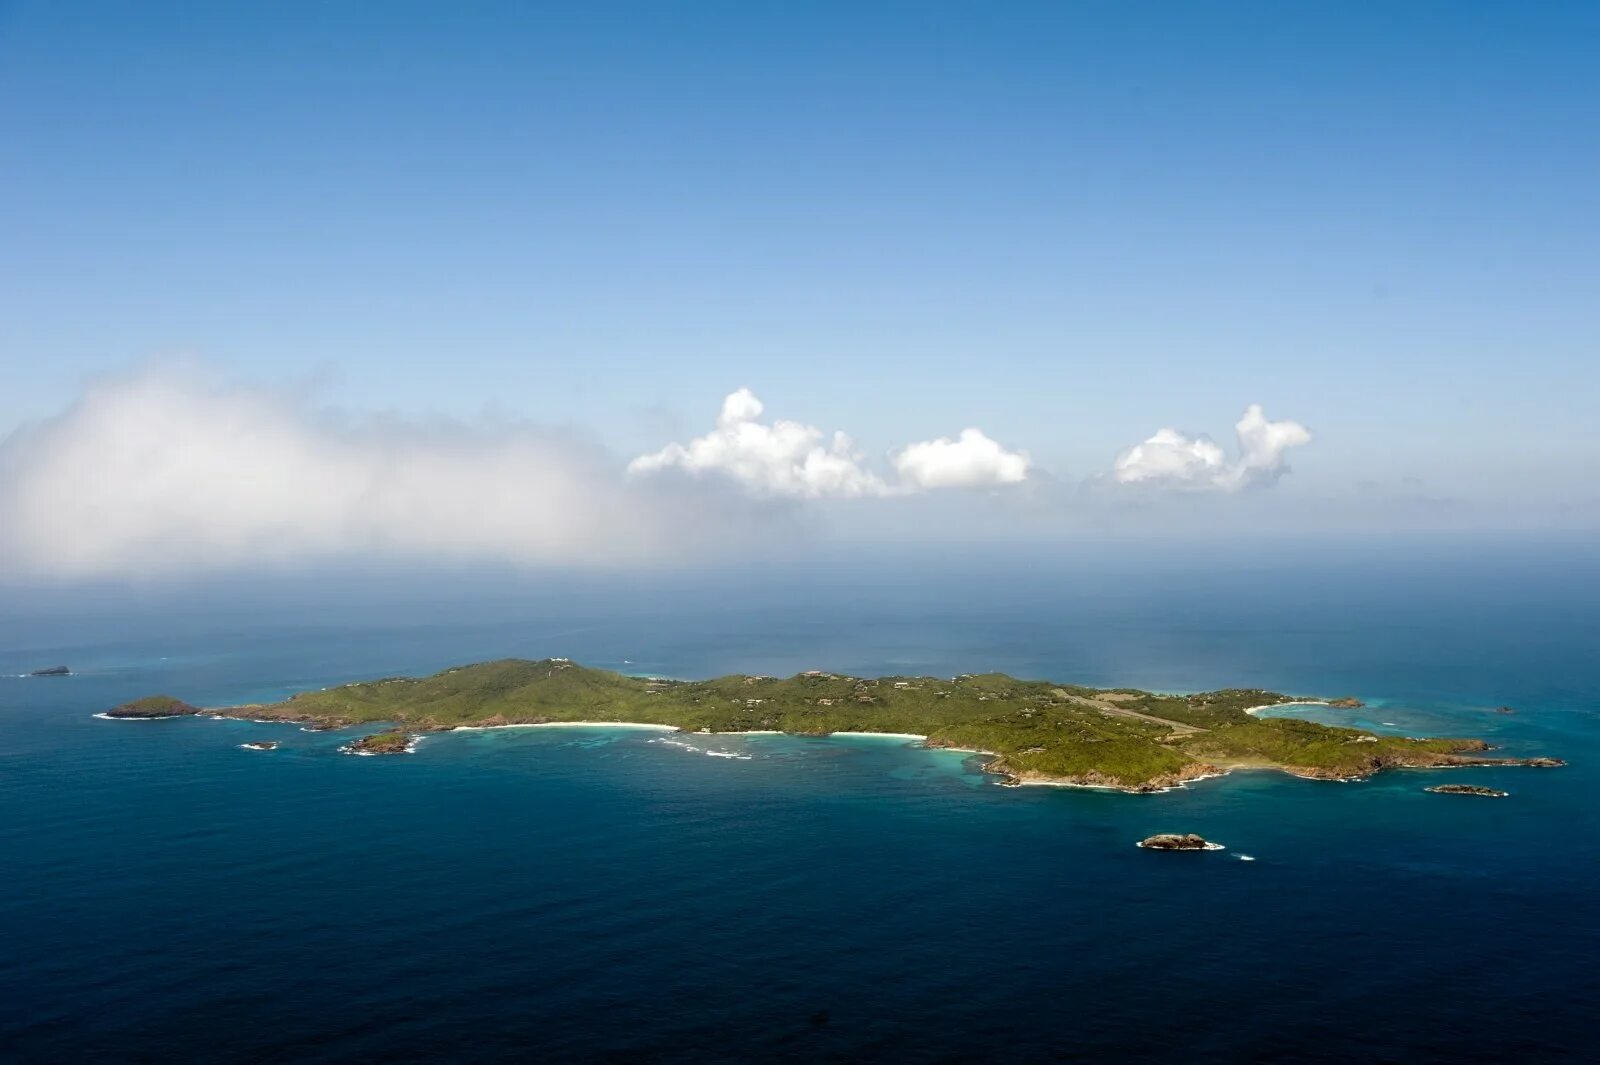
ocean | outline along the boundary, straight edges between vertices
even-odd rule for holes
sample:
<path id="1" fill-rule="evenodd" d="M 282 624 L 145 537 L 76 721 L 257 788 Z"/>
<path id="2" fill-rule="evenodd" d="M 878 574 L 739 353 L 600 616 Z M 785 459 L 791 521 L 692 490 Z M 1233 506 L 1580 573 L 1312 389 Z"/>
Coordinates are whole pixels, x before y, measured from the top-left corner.
<path id="1" fill-rule="evenodd" d="M 1586 546 L 1403 551 L 1286 557 L 1243 550 L 1184 558 L 812 560 L 804 572 L 582 577 L 379 594 L 305 585 L 233 598 L 128 590 L 98 608 L 71 596 L 14 599 L 0 615 L 0 1056 L 13 1061 L 1134 1061 L 1411 1062 L 1594 1061 L 1600 983 L 1600 857 L 1594 799 L 1600 751 L 1600 568 Z M 104 721 L 94 713 L 152 691 L 217 705 L 507 655 L 560 656 L 626 672 L 687 677 L 823 668 L 865 674 L 1000 671 L 1067 682 L 1181 691 L 1240 685 L 1367 700 L 1364 709 L 1287 711 L 1397 733 L 1479 735 L 1515 754 L 1565 757 L 1568 768 L 1393 772 L 1359 783 L 1316 782 L 1252 771 L 1154 796 L 993 785 L 971 758 L 885 737 L 685 736 L 626 729 L 519 729 L 429 736 L 409 758 L 344 758 L 339 735 L 227 720 Z M 1145 852 L 1134 842 L 1157 831 L 1198 831 L 1227 849 L 1198 855 Z M 1506 788 L 1505 800 L 1431 795 L 1421 789 L 1442 780 Z M 18 676 L 63 663 L 69 678 Z M 282 743 L 270 753 L 239 748 L 261 738 Z"/>

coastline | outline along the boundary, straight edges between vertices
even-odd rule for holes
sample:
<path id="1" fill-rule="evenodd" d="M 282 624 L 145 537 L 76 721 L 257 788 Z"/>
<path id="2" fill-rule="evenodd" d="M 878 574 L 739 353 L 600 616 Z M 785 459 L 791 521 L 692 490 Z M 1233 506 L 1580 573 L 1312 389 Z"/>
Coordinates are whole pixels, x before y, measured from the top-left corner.
<path id="1" fill-rule="evenodd" d="M 1372 773 L 1344 776 L 1326 776 L 1285 765 L 1265 764 L 1197 765 L 1201 772 L 1132 784 L 1051 776 L 1031 771 L 1017 772 L 1004 764 L 1002 753 L 988 750 L 931 743 L 927 734 L 847 730 L 816 734 L 778 730 L 692 731 L 669 724 L 649 722 L 577 720 L 453 726 L 449 728 L 417 729 L 402 753 L 411 754 L 430 735 L 510 729 L 616 729 L 716 736 L 790 735 L 814 738 L 855 737 L 909 741 L 926 750 L 965 754 L 985 758 L 980 771 L 997 779 L 995 786 L 1070 788 L 1141 795 L 1160 794 L 1183 789 L 1196 782 L 1225 777 L 1242 770 L 1272 770 L 1302 780 L 1350 784 L 1368 780 L 1380 769 L 1409 769 L 1430 770 L 1517 765 L 1518 761 L 1489 759 L 1409 765 L 1401 764 L 1381 766 Z M 190 717 L 209 720 L 242 721 L 259 724 L 299 726 L 300 731 L 312 733 L 334 731 L 352 726 L 305 719 L 261 718 L 230 714 L 228 710 L 254 710 L 259 703 L 238 707 L 206 708 L 195 714 L 174 714 L 144 717 L 114 716 L 102 711 L 91 715 L 98 719 L 116 721 L 164 721 Z M 1310 699 L 1245 708 L 1254 717 L 1260 711 L 1277 707 L 1330 705 L 1329 701 Z M 376 756 L 376 752 L 341 749 L 342 753 L 357 756 Z M 735 758 L 740 756 L 724 752 L 705 752 L 717 757 Z"/>
<path id="2" fill-rule="evenodd" d="M 513 723 L 490 725 L 459 725 L 443 731 L 450 732 L 473 731 L 486 731 L 498 729 L 539 728 L 614 728 L 652 730 L 683 731 L 677 726 L 655 723 L 606 721 L 554 721 L 548 722 Z"/>
<path id="3" fill-rule="evenodd" d="M 922 734 L 864 731 L 843 730 L 826 733 L 825 736 L 856 736 L 874 738 L 885 738 L 914 740 L 926 743 L 928 736 Z M 989 752 L 973 752 L 977 753 L 991 753 Z"/>
<path id="4" fill-rule="evenodd" d="M 1074 788 L 1142 795 L 1161 794 L 1183 789 L 1195 782 L 1229 776 L 1237 767 L 1220 767 L 1205 765 L 1200 772 L 1186 775 L 1180 773 L 1131 785 L 1104 780 L 1055 777 L 1030 771 L 1024 775 L 1005 768 L 992 768 L 992 764 L 984 766 L 986 771 L 1006 778 L 999 783 L 1008 787 L 1045 787 Z"/>
<path id="5" fill-rule="evenodd" d="M 1297 706 L 1318 706 L 1331 707 L 1335 704 L 1330 699 L 1293 699 L 1286 702 L 1272 703 L 1244 708 L 1243 712 L 1255 717 L 1259 717 L 1262 711 Z"/>
<path id="6" fill-rule="evenodd" d="M 592 728 L 666 732 L 686 735 L 730 736 L 789 735 L 813 738 L 856 737 L 912 741 L 922 749 L 970 755 L 986 758 L 980 769 L 986 776 L 996 777 L 995 786 L 1068 788 L 1138 795 L 1162 794 L 1185 788 L 1192 783 L 1226 777 L 1240 770 L 1272 770 L 1303 780 L 1342 783 L 1369 780 L 1371 775 L 1332 777 L 1300 772 L 1289 766 L 1242 764 L 1204 767 L 1210 771 L 1160 782 L 1150 781 L 1132 784 L 1049 776 L 1034 772 L 1018 773 L 1003 764 L 1003 755 L 995 751 L 930 743 L 926 734 L 846 730 L 817 734 L 766 729 L 713 732 L 687 730 L 675 725 L 647 722 L 576 720 L 454 726 L 444 729 L 418 729 L 403 752 L 410 755 L 430 735 L 512 729 Z M 295 719 L 256 718 L 230 714 L 228 709 L 255 710 L 254 704 L 240 707 L 207 708 L 196 714 L 177 714 L 152 717 L 115 717 L 103 712 L 91 716 L 114 721 L 163 721 L 188 717 L 278 725 L 298 725 L 303 732 L 325 732 L 353 726 Z M 1397 769 L 1440 769 L 1502 764 L 1488 761 L 1438 765 L 1388 766 Z M 1289 703 L 1267 704 L 1246 709 L 1246 713 L 1290 705 L 1328 705 L 1326 700 L 1296 700 Z M 361 757 L 377 757 L 377 752 L 341 749 L 341 753 Z M 716 757 L 737 757 L 719 752 Z"/>
<path id="7" fill-rule="evenodd" d="M 1015 778 L 1010 786 L 1027 787 L 1061 787 L 1120 792 L 1134 794 L 1160 794 L 1183 789 L 1196 782 L 1230 776 L 1236 769 L 1248 767 L 1226 767 L 1219 771 L 1201 773 L 1166 784 L 1154 786 L 1142 785 L 1132 786 L 1102 783 L 1086 783 L 1063 778 Z"/>

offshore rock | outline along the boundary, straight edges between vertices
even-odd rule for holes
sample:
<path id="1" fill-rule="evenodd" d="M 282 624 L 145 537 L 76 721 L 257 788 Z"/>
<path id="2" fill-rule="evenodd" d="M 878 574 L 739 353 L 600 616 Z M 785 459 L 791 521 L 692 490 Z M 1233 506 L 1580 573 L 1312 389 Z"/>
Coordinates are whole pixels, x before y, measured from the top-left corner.
<path id="1" fill-rule="evenodd" d="M 1186 834 L 1155 834 L 1141 841 L 1136 845 L 1145 849 L 1175 851 L 1201 851 L 1222 849 L 1221 845 L 1209 841 L 1197 834 L 1188 833 Z"/>

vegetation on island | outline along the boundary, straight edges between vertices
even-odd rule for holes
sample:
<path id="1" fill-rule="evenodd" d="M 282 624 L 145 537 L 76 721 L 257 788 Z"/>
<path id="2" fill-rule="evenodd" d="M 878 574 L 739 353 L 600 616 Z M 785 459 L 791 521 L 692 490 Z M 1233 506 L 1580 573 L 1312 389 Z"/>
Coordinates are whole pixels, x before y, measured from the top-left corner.
<path id="1" fill-rule="evenodd" d="M 153 718 L 183 716 L 201 713 L 198 708 L 171 696 L 163 695 L 152 695 L 123 704 L 106 712 L 106 717 L 119 718 Z"/>
<path id="2" fill-rule="evenodd" d="M 1467 795 L 1485 797 L 1506 797 L 1510 794 L 1505 791 L 1477 785 L 1448 784 L 1424 788 L 1425 791 L 1438 794 L 1444 794 Z"/>
<path id="3" fill-rule="evenodd" d="M 411 734 L 400 731 L 387 731 L 358 738 L 340 749 L 345 753 L 354 754 L 381 755 L 410 753 L 414 738 Z"/>
<path id="4" fill-rule="evenodd" d="M 1299 775 L 1327 778 L 1360 778 L 1387 767 L 1525 763 L 1520 760 L 1465 757 L 1488 748 L 1482 740 L 1402 738 L 1284 718 L 1259 718 L 1246 711 L 1296 701 L 1288 695 L 1249 688 L 1171 696 L 1132 689 L 1096 689 L 989 673 L 945 678 L 905 676 L 862 678 L 812 670 L 789 678 L 737 675 L 699 681 L 641 678 L 581 666 L 563 659 L 495 661 L 457 667 L 423 678 L 394 677 L 302 693 L 280 703 L 232 708 L 225 715 L 298 722 L 318 729 L 384 722 L 403 729 L 357 740 L 357 750 L 405 750 L 413 733 L 461 727 L 586 721 L 656 723 L 699 732 L 779 731 L 807 736 L 852 731 L 925 735 L 928 746 L 971 750 L 989 756 L 986 768 L 1013 783 L 1070 783 L 1149 791 L 1242 766 L 1277 767 Z"/>

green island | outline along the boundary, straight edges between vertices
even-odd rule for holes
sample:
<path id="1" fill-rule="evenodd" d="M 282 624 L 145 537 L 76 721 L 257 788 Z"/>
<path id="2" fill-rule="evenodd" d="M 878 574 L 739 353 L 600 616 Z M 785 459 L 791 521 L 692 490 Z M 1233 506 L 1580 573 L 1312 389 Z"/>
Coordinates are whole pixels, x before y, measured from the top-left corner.
<path id="1" fill-rule="evenodd" d="M 169 696 L 161 695 L 152 695 L 123 704 L 108 712 L 102 716 L 125 719 L 159 719 L 199 714 L 203 712 L 199 708 Z"/>
<path id="2" fill-rule="evenodd" d="M 1490 748 L 1482 739 L 1397 737 L 1285 718 L 1260 718 L 1252 712 L 1281 704 L 1321 702 L 1258 689 L 1231 689 L 1182 696 L 1131 689 L 1098 689 L 985 673 L 948 678 L 901 676 L 863 678 L 812 670 L 789 678 L 737 675 L 694 681 L 638 677 L 586 667 L 559 658 L 534 661 L 509 659 L 455 667 L 424 678 L 394 677 L 298 694 L 280 703 L 201 710 L 162 695 L 107 711 L 106 717 L 194 714 L 298 723 L 315 730 L 384 723 L 388 729 L 350 744 L 351 753 L 402 753 L 415 735 L 458 728 L 590 722 L 656 724 L 689 732 L 890 733 L 920 736 L 928 747 L 963 750 L 986 756 L 985 769 L 1012 784 L 1061 784 L 1149 792 L 1241 768 L 1274 768 L 1312 779 L 1357 779 L 1387 768 L 1501 765 L 1557 766 L 1559 759 L 1474 757 Z"/>
<path id="3" fill-rule="evenodd" d="M 340 748 L 343 753 L 369 755 L 383 755 L 409 753 L 414 747 L 415 738 L 411 733 L 397 730 L 377 733 L 359 738 Z"/>

